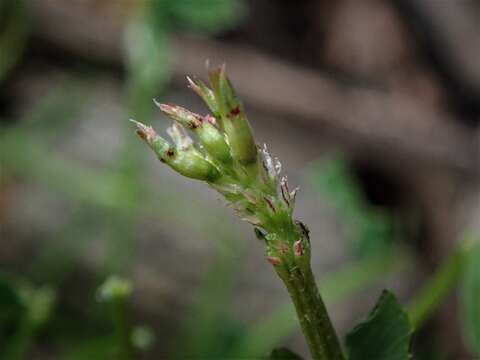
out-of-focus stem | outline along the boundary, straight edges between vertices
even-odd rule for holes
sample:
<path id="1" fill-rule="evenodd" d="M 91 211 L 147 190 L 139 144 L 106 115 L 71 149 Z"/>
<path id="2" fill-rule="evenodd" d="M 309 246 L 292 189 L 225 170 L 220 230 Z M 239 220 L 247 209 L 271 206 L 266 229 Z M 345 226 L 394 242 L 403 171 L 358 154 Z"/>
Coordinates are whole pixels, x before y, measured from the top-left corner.
<path id="1" fill-rule="evenodd" d="M 421 327 L 426 320 L 435 312 L 445 297 L 458 283 L 458 279 L 462 272 L 465 264 L 467 255 L 471 247 L 470 242 L 463 242 L 459 247 L 428 281 L 425 285 L 413 299 L 409 307 L 409 315 L 412 325 L 416 328 Z"/>
<path id="2" fill-rule="evenodd" d="M 128 317 L 128 302 L 127 298 L 114 298 L 111 305 L 112 317 L 114 328 L 114 334 L 116 350 L 116 356 L 122 360 L 131 360 L 135 359 L 135 353 L 131 339 L 131 326 Z"/>

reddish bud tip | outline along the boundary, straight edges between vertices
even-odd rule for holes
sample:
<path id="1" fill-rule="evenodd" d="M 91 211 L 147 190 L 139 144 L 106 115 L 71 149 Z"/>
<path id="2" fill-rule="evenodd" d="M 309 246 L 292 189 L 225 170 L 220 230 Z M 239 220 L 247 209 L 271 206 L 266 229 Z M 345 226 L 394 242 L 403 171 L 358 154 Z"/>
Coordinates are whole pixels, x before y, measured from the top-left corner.
<path id="1" fill-rule="evenodd" d="M 143 140 L 150 143 L 152 141 L 157 137 L 157 135 L 155 131 L 151 126 L 147 126 L 144 124 L 135 120 L 131 119 L 130 120 L 131 122 L 135 124 L 137 128 L 136 132 L 139 137 Z"/>

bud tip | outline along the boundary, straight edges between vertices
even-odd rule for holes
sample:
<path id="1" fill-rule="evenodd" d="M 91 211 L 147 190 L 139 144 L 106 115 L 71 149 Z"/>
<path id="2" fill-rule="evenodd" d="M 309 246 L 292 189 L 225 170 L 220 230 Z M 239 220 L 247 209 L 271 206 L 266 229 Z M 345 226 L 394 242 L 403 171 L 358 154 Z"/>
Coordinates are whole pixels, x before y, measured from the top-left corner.
<path id="1" fill-rule="evenodd" d="M 136 134 L 137 132 L 138 136 L 142 138 L 142 140 L 149 142 L 153 140 L 157 135 L 154 129 L 150 126 L 148 126 L 144 124 L 133 119 L 129 119 L 129 121 L 135 124 L 137 128 Z"/>
<path id="2" fill-rule="evenodd" d="M 155 105 L 160 108 L 161 107 L 161 103 L 154 98 L 152 100 Z"/>

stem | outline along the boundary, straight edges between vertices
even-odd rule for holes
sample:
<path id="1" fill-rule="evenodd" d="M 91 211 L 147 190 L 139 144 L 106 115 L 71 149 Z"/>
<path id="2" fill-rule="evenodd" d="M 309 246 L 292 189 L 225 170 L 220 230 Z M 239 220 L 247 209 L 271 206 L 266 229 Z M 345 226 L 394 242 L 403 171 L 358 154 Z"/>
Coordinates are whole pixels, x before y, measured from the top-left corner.
<path id="1" fill-rule="evenodd" d="M 284 282 L 295 307 L 300 324 L 305 337 L 313 359 L 318 360 L 342 360 L 344 358 L 337 335 L 329 317 L 327 310 L 319 292 L 312 272 L 310 266 L 302 271 L 299 266 L 287 264 L 280 269 L 276 267 L 278 273 Z"/>
<path id="2" fill-rule="evenodd" d="M 112 308 L 112 317 L 114 328 L 114 338 L 118 359 L 126 360 L 130 360 L 135 358 L 135 354 L 131 339 L 131 329 L 130 322 L 128 316 L 128 304 L 127 299 L 122 298 L 120 299 L 113 299 Z"/>

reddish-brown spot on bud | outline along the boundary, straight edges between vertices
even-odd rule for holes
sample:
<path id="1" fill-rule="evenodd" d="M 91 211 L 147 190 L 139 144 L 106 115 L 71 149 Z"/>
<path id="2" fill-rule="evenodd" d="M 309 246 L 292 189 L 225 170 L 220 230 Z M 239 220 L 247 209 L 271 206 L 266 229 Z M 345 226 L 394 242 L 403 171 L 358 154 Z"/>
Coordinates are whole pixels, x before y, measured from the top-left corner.
<path id="1" fill-rule="evenodd" d="M 147 139 L 147 137 L 144 131 L 138 129 L 137 128 L 136 133 L 142 140 L 146 141 Z"/>
<path id="2" fill-rule="evenodd" d="M 274 266 L 278 266 L 282 264 L 282 262 L 280 258 L 272 256 L 267 256 L 267 261 L 268 261 Z"/>
<path id="3" fill-rule="evenodd" d="M 298 257 L 304 256 L 305 250 L 301 241 L 302 240 L 299 240 L 295 242 L 293 247 L 294 249 L 294 255 Z"/>
<path id="4" fill-rule="evenodd" d="M 166 155 L 170 157 L 174 155 L 174 151 L 171 149 L 170 149 L 166 151 Z"/>
<path id="5" fill-rule="evenodd" d="M 227 117 L 231 118 L 229 117 L 234 117 L 238 116 L 241 112 L 241 110 L 239 106 L 234 107 L 236 108 L 231 109 L 227 116 Z"/>
<path id="6" fill-rule="evenodd" d="M 240 107 L 238 106 L 234 108 L 233 108 L 230 113 L 235 116 L 239 115 L 241 112 Z"/>

